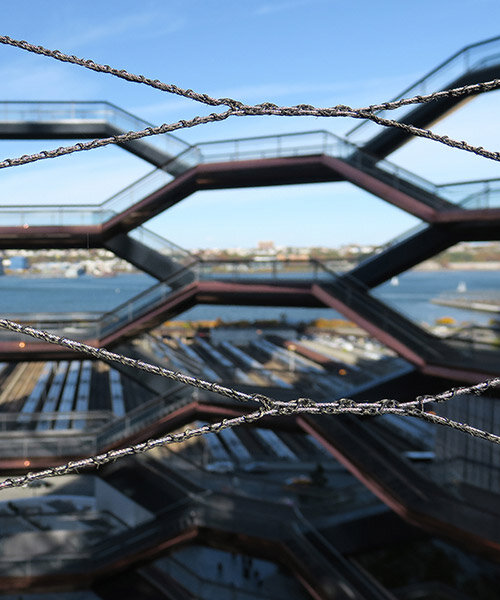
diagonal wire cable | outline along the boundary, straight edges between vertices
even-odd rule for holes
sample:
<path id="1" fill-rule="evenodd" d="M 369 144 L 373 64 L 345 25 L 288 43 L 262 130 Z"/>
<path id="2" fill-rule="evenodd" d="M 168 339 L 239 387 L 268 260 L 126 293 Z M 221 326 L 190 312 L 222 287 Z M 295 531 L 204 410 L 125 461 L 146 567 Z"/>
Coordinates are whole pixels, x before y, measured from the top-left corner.
<path id="1" fill-rule="evenodd" d="M 184 384 L 218 394 L 242 402 L 257 402 L 266 407 L 274 405 L 289 405 L 289 403 L 278 402 L 267 396 L 260 394 L 249 394 L 212 382 L 201 379 L 149 363 L 112 352 L 104 348 L 100 348 L 54 334 L 47 331 L 31 327 L 6 319 L 0 319 L 0 328 L 25 335 L 81 353 L 106 362 L 117 362 L 123 365 L 141 370 L 177 381 Z M 428 395 L 420 396 L 412 401 L 397 403 L 400 408 L 408 409 L 414 407 L 420 407 L 433 402 L 443 402 L 451 399 L 458 395 L 471 394 L 480 394 L 500 386 L 500 376 L 471 386 L 464 386 L 453 388 L 435 395 Z M 345 407 L 350 402 L 354 403 L 358 408 L 375 408 L 378 403 L 359 403 L 344 398 L 338 403 Z M 380 400 L 379 406 L 386 406 L 388 402 L 397 402 L 393 400 Z M 306 398 L 299 398 L 295 402 L 314 402 L 313 400 Z M 334 402 L 331 406 L 338 406 Z"/>
<path id="2" fill-rule="evenodd" d="M 88 142 L 83 142 L 70 146 L 61 147 L 51 150 L 45 150 L 29 155 L 25 155 L 15 158 L 7 158 L 0 162 L 0 169 L 15 166 L 19 166 L 41 160 L 58 157 L 71 154 L 77 152 L 91 150 L 113 144 L 117 144 L 131 141 L 154 135 L 166 133 L 182 129 L 189 128 L 202 124 L 225 120 L 234 113 L 231 109 L 221 113 L 213 113 L 207 116 L 197 116 L 188 120 L 181 120 L 177 122 L 169 124 L 166 123 L 156 127 L 149 127 L 143 130 L 129 132 L 106 138 L 100 138 L 92 140 Z"/>
<path id="3" fill-rule="evenodd" d="M 271 399 L 258 394 L 249 394 L 237 391 L 217 383 L 205 381 L 185 374 L 118 354 L 102 348 L 98 348 L 73 340 L 52 334 L 46 331 L 30 327 L 5 319 L 0 319 L 0 328 L 28 335 L 46 342 L 68 348 L 73 351 L 79 352 L 107 362 L 118 362 L 122 365 L 143 370 L 149 373 L 158 375 L 201 389 L 219 394 L 237 401 L 258 401 L 272 403 Z"/>
<path id="4" fill-rule="evenodd" d="M 215 106 L 226 105 L 230 107 L 241 107 L 246 106 L 241 101 L 230 98 L 214 98 L 205 93 L 196 92 L 190 89 L 184 89 L 174 84 L 168 84 L 156 79 L 152 79 L 144 76 L 131 73 L 124 69 L 120 69 L 88 59 L 66 54 L 58 50 L 54 50 L 22 40 L 17 40 L 7 36 L 0 36 L 0 43 L 22 49 L 26 51 L 55 59 L 62 62 L 78 65 L 94 71 L 112 75 L 130 82 L 141 83 L 168 93 L 179 95 L 208 105 Z M 370 105 L 366 107 L 357 109 L 341 104 L 330 108 L 357 112 L 392 110 L 408 105 L 424 103 L 436 100 L 483 93 L 500 88 L 500 79 L 495 79 L 487 82 L 481 82 L 450 89 L 393 101 Z"/>
<path id="5" fill-rule="evenodd" d="M 199 116 L 194 118 L 143 130 L 65 147 L 16 158 L 6 159 L 0 163 L 0 168 L 15 166 L 85 150 L 89 150 L 115 143 L 120 143 L 202 124 L 226 119 L 230 116 L 263 115 L 287 116 L 346 117 L 369 119 L 382 126 L 401 128 L 412 135 L 425 138 L 493 160 L 500 161 L 500 153 L 492 151 L 444 136 L 440 136 L 429 130 L 377 116 L 373 111 L 384 110 L 392 110 L 406 105 L 427 102 L 434 100 L 486 92 L 500 87 L 500 79 L 464 86 L 391 102 L 386 102 L 359 109 L 343 105 L 327 108 L 319 108 L 309 105 L 299 105 L 291 107 L 283 107 L 267 102 L 251 106 L 230 98 L 213 98 L 205 94 L 183 89 L 173 84 L 168 84 L 106 65 L 32 44 L 23 40 L 15 40 L 7 36 L 0 36 L 0 43 L 17 47 L 27 51 L 85 67 L 96 71 L 110 74 L 132 82 L 142 83 L 163 91 L 183 96 L 211 106 L 228 105 L 229 110 L 204 117 Z"/>
<path id="6" fill-rule="evenodd" d="M 162 82 L 157 79 L 152 79 L 141 75 L 131 74 L 124 69 L 120 69 L 106 65 L 100 64 L 90 59 L 80 58 L 74 55 L 69 55 L 59 51 L 48 49 L 40 45 L 35 45 L 23 40 L 18 40 L 5 36 L 0 36 L 0 43 L 18 48 L 33 53 L 55 59 L 62 62 L 78 65 L 97 72 L 109 74 L 127 81 L 144 84 L 162 91 L 181 96 L 205 104 L 213 106 L 227 105 L 228 106 L 237 106 L 242 103 L 229 98 L 225 98 L 215 99 L 204 93 L 199 93 L 189 89 L 184 89 L 173 84 L 167 84 Z"/>
<path id="7" fill-rule="evenodd" d="M 46 159 L 59 157 L 81 151 L 85 151 L 107 146 L 111 144 L 117 144 L 200 125 L 224 120 L 232 116 L 304 116 L 331 117 L 342 116 L 360 119 L 367 119 L 383 126 L 399 128 L 417 137 L 421 137 L 432 140 L 450 147 L 462 150 L 496 161 L 500 161 L 500 152 L 488 150 L 481 147 L 474 146 L 465 141 L 461 141 L 434 133 L 430 130 L 416 127 L 408 124 L 380 117 L 370 112 L 351 112 L 347 110 L 341 111 L 335 108 L 318 109 L 301 105 L 294 107 L 280 107 L 270 104 L 260 106 L 242 107 L 235 109 L 229 109 L 221 113 L 212 113 L 206 116 L 197 116 L 188 120 L 181 120 L 177 122 L 125 133 L 106 138 L 95 139 L 91 141 L 63 147 L 14 158 L 7 158 L 0 162 L 0 169 L 22 165 Z"/>
<path id="8" fill-rule="evenodd" d="M 273 406 L 266 408 L 262 407 L 255 411 L 235 417 L 223 419 L 218 422 L 191 429 L 187 429 L 182 432 L 167 435 L 89 457 L 70 461 L 64 464 L 6 479 L 0 483 L 0 491 L 8 488 L 25 486 L 35 481 L 52 477 L 60 476 L 86 468 L 95 468 L 124 457 L 146 452 L 158 447 L 175 443 L 181 443 L 193 437 L 205 435 L 209 433 L 217 433 L 225 429 L 254 422 L 265 417 L 287 416 L 304 414 L 319 415 L 351 414 L 376 416 L 386 414 L 391 414 L 421 418 L 430 422 L 452 428 L 496 444 L 500 444 L 500 436 L 483 430 L 414 408 L 399 408 L 396 401 L 383 401 L 365 408 L 352 401 L 336 403 L 317 403 L 313 401 L 298 400 L 285 403 L 273 402 Z"/>
<path id="9" fill-rule="evenodd" d="M 106 361 L 113 361 L 163 376 L 199 388 L 242 401 L 252 401 L 260 404 L 259 409 L 250 413 L 175 434 L 171 434 L 134 445 L 66 463 L 62 465 L 8 479 L 0 483 L 0 490 L 11 487 L 19 487 L 40 479 L 63 475 L 83 468 L 97 467 L 120 458 L 147 451 L 162 445 L 182 442 L 195 436 L 218 432 L 227 428 L 255 421 L 264 417 L 305 414 L 318 415 L 343 415 L 375 416 L 385 414 L 405 415 L 420 418 L 435 424 L 449 427 L 496 444 L 500 444 L 500 436 L 448 418 L 425 412 L 424 405 L 433 402 L 443 402 L 464 394 L 480 394 L 490 389 L 500 386 L 500 378 L 495 378 L 470 386 L 455 388 L 433 395 L 421 396 L 412 401 L 401 403 L 395 400 L 386 399 L 369 403 L 360 403 L 344 398 L 331 402 L 317 402 L 309 398 L 300 398 L 286 402 L 276 400 L 260 394 L 247 394 L 215 383 L 209 382 L 98 348 L 33 328 L 5 319 L 0 319 L 0 328 L 24 334 L 51 343 L 60 345 Z"/>

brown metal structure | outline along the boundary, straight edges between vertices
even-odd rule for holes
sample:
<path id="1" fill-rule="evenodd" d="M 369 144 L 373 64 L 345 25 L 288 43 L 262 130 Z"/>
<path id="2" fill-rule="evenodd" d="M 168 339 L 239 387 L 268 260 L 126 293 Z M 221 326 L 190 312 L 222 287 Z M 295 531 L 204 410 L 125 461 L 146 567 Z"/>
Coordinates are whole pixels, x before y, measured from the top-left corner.
<path id="1" fill-rule="evenodd" d="M 83 248 L 109 247 L 144 270 L 155 252 L 133 260 L 125 239 L 128 233 L 197 191 L 326 182 L 346 181 L 427 223 L 427 227 L 354 268 L 350 273 L 323 281 L 261 281 L 243 280 L 205 281 L 185 280 L 164 298 L 130 320 L 85 340 L 92 345 L 114 348 L 199 303 L 212 304 L 324 307 L 336 309 L 414 365 L 423 373 L 454 380 L 476 382 L 498 373 L 498 352 L 477 351 L 471 358 L 460 344 L 435 337 L 370 295 L 370 289 L 462 240 L 500 240 L 500 208 L 465 209 L 450 202 L 411 179 L 383 169 L 378 162 L 409 140 L 405 131 L 386 130 L 371 139 L 346 158 L 322 153 L 210 162 L 183 169 L 171 170 L 173 180 L 98 225 L 40 226 L 28 222 L 17 226 L 0 225 L 0 249 Z M 338 555 L 316 546 L 303 536 L 286 536 L 282 530 L 294 520 L 293 510 L 269 508 L 263 500 L 257 508 L 277 520 L 276 529 L 268 526 L 272 521 L 246 518 L 249 501 L 231 497 L 232 513 L 220 516 L 216 508 L 192 499 L 176 513 L 145 527 L 131 546 L 129 533 L 97 548 L 95 558 L 86 558 L 60 574 L 0 578 L 0 588 L 8 590 L 82 585 L 135 568 L 173 548 L 197 539 L 233 548 L 241 548 L 272 557 L 280 556 L 284 564 L 293 569 L 313 598 L 390 598 Z M 497 517 L 477 506 L 468 506 L 415 470 L 377 436 L 371 423 L 350 417 L 299 417 L 294 424 L 315 437 L 369 489 L 402 518 L 430 532 L 444 536 L 500 562 L 500 530 Z M 208 418 L 241 414 L 241 406 L 208 404 L 199 399 L 191 401 L 126 440 L 115 441 L 109 446 L 140 441 L 150 435 L 179 427 L 195 418 Z M 0 139 L 68 138 L 73 133 L 80 138 L 117 132 L 105 122 L 72 124 L 0 124 Z M 72 358 L 78 356 L 60 347 L 33 341 L 11 338 L 0 342 L 0 360 L 30 360 Z M 401 120 L 424 127 L 452 111 L 465 98 L 444 100 L 412 108 Z M 458 76 L 448 87 L 487 80 L 500 74 L 500 66 L 476 64 Z M 141 142 L 133 142 L 124 148 L 163 169 L 171 158 Z M 3 470 L 24 470 L 22 458 L 13 456 L 2 462 Z M 33 459 L 30 469 L 47 465 L 46 458 Z M 160 258 L 152 274 L 161 279 L 162 265 Z M 65 456 L 51 458 L 51 465 L 65 462 Z M 338 582 L 347 582 L 349 593 Z M 228 498 L 213 496 L 218 503 Z M 195 523 L 186 519 L 195 513 Z"/>

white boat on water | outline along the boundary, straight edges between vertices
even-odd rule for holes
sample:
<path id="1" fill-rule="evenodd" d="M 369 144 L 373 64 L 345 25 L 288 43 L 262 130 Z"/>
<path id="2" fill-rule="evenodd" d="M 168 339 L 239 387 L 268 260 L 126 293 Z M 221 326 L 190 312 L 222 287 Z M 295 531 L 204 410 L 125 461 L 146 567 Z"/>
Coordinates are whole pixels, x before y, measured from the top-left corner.
<path id="1" fill-rule="evenodd" d="M 465 282 L 464 281 L 460 281 L 457 287 L 457 290 L 455 290 L 459 293 L 464 293 L 467 291 L 467 287 Z"/>
<path id="2" fill-rule="evenodd" d="M 398 286 L 399 284 L 399 278 L 396 276 L 395 276 L 391 278 L 390 283 L 391 286 Z"/>

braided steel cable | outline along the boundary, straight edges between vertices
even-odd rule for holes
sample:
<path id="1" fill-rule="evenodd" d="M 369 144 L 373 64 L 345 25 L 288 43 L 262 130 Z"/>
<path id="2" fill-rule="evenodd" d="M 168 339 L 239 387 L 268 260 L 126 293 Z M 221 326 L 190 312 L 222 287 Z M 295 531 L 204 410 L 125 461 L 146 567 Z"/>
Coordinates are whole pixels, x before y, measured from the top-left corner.
<path id="1" fill-rule="evenodd" d="M 85 151 L 107 146 L 111 144 L 118 144 L 139 139 L 146 137 L 170 132 L 186 128 L 190 128 L 202 124 L 225 120 L 234 113 L 231 109 L 222 113 L 213 113 L 207 116 L 198 116 L 188 120 L 181 120 L 177 122 L 154 127 L 148 127 L 142 130 L 129 132 L 105 138 L 100 138 L 70 146 L 61 147 L 51 150 L 45 150 L 29 155 L 25 155 L 14 158 L 7 158 L 0 162 L 0 169 L 14 166 L 18 166 L 46 159 L 59 157 L 81 151 Z"/>
<path id="2" fill-rule="evenodd" d="M 187 429 L 180 433 L 170 434 L 133 445 L 82 459 L 70 461 L 63 465 L 25 474 L 21 476 L 7 479 L 0 483 L 0 490 L 12 487 L 18 487 L 26 485 L 33 481 L 50 477 L 65 475 L 83 468 L 97 467 L 124 457 L 146 452 L 158 447 L 175 443 L 181 443 L 195 436 L 200 436 L 210 433 L 217 433 L 225 429 L 254 422 L 265 417 L 298 415 L 302 414 L 321 415 L 327 415 L 352 414 L 364 416 L 374 416 L 388 414 L 421 418 L 435 424 L 447 426 L 500 445 L 500 436 L 470 426 L 447 418 L 424 412 L 415 408 L 407 409 L 403 408 L 394 401 L 384 401 L 363 406 L 352 401 L 344 400 L 333 403 L 317 403 L 311 400 L 300 399 L 295 401 L 285 402 L 273 402 L 272 407 L 266 408 L 262 407 L 257 410 L 247 414 L 191 429 Z"/>
<path id="3" fill-rule="evenodd" d="M 496 444 L 500 444 L 500 436 L 453 420 L 424 411 L 424 406 L 432 402 L 443 402 L 464 394 L 480 394 L 490 389 L 500 387 L 500 376 L 474 385 L 455 388 L 433 395 L 420 396 L 411 401 L 401 403 L 391 398 L 369 403 L 359 403 L 351 399 L 344 398 L 331 402 L 317 402 L 309 398 L 298 398 L 287 402 L 279 401 L 260 394 L 248 394 L 216 383 L 210 382 L 111 352 L 20 324 L 6 319 L 0 319 L 0 328 L 24 334 L 83 353 L 102 360 L 118 362 L 122 364 L 166 377 L 197 388 L 216 393 L 239 401 L 260 403 L 259 409 L 247 414 L 165 436 L 79 460 L 70 461 L 66 464 L 8 479 L 0 483 L 0 489 L 24 486 L 36 480 L 62 475 L 84 468 L 97 467 L 120 458 L 147 451 L 157 447 L 174 443 L 180 443 L 192 437 L 218 432 L 224 429 L 255 421 L 264 417 L 305 414 L 318 415 L 333 415 L 348 414 L 362 416 L 375 416 L 385 414 L 417 417 L 432 423 L 449 427 Z"/>
<path id="4" fill-rule="evenodd" d="M 16 40 L 7 36 L 0 36 L 0 43 L 21 49 L 58 60 L 62 62 L 78 65 L 94 71 L 112 75 L 130 82 L 141 83 L 168 93 L 175 94 L 205 104 L 213 106 L 227 105 L 228 106 L 238 106 L 242 104 L 235 100 L 228 98 L 215 99 L 203 93 L 198 93 L 190 89 L 184 89 L 172 84 L 167 84 L 160 81 L 151 79 L 141 75 L 132 74 L 123 69 L 114 68 L 108 65 L 103 65 L 89 59 L 80 58 L 73 55 L 68 55 L 56 50 L 48 49 L 40 45 L 35 45 L 23 40 Z"/>
<path id="5" fill-rule="evenodd" d="M 230 98 L 214 98 L 205 93 L 199 93 L 189 89 L 184 89 L 174 84 L 167 84 L 157 79 L 153 80 L 144 76 L 131 73 L 124 69 L 120 69 L 88 59 L 66 54 L 58 50 L 48 49 L 40 45 L 35 45 L 23 40 L 16 40 L 7 36 L 0 36 L 0 43 L 58 60 L 62 62 L 78 65 L 94 71 L 112 75 L 130 82 L 141 83 L 168 93 L 179 95 L 211 106 L 247 107 L 243 102 Z M 338 111 L 369 112 L 385 110 L 393 110 L 404 106 L 429 102 L 434 100 L 450 98 L 466 95 L 475 95 L 500 88 L 500 79 L 495 79 L 490 81 L 477 83 L 423 95 L 370 105 L 366 107 L 357 109 L 342 104 L 331 108 Z"/>
<path id="6" fill-rule="evenodd" d="M 303 116 L 332 117 L 343 116 L 358 119 L 367 119 L 383 126 L 401 129 L 414 136 L 432 140 L 450 147 L 466 151 L 488 159 L 500 162 L 500 152 L 488 150 L 481 147 L 474 146 L 465 141 L 461 141 L 434 133 L 430 130 L 383 118 L 367 111 L 356 111 L 324 108 L 320 109 L 303 105 L 292 107 L 279 107 L 270 103 L 260 106 L 243 106 L 237 109 L 229 109 L 221 113 L 212 113 L 206 116 L 197 116 L 188 120 L 181 120 L 177 122 L 125 133 L 105 138 L 95 139 L 91 141 L 40 152 L 13 158 L 7 158 L 0 162 L 0 169 L 23 165 L 45 159 L 54 158 L 79 152 L 131 141 L 154 135 L 162 134 L 208 123 L 221 121 L 233 116 Z"/>
<path id="7" fill-rule="evenodd" d="M 170 434 L 143 442 L 78 460 L 73 460 L 61 465 L 6 479 L 0 483 L 0 491 L 9 488 L 26 486 L 35 481 L 68 474 L 86 468 L 98 468 L 103 465 L 121 458 L 146 452 L 156 448 L 174 443 L 181 443 L 194 437 L 218 432 L 244 424 L 252 423 L 265 417 L 270 417 L 306 414 L 317 415 L 354 414 L 374 416 L 388 414 L 421 418 L 433 423 L 450 427 L 496 444 L 500 444 L 500 436 L 452 420 L 415 409 L 403 409 L 398 407 L 396 401 L 382 401 L 382 405 L 375 403 L 369 408 L 363 408 L 354 402 L 349 401 L 334 403 L 317 403 L 311 400 L 303 401 L 298 400 L 285 403 L 273 401 L 273 406 L 268 408 L 262 407 L 255 411 L 236 417 L 223 419 L 218 422 L 191 429 L 187 429 L 180 433 Z"/>
<path id="8" fill-rule="evenodd" d="M 124 356 L 110 351 L 104 348 L 99 348 L 74 340 L 69 339 L 46 331 L 28 326 L 6 319 L 0 319 L 0 328 L 25 335 L 81 353 L 106 362 L 117 362 L 123 365 L 141 370 L 170 379 L 188 385 L 224 396 L 242 402 L 257 402 L 266 407 L 281 404 L 271 398 L 261 394 L 249 394 L 212 382 L 204 380 L 143 361 Z M 464 386 L 453 388 L 435 395 L 418 396 L 415 400 L 401 403 L 397 402 L 398 406 L 405 409 L 417 408 L 433 402 L 443 402 L 451 399 L 458 395 L 471 394 L 479 395 L 493 388 L 500 387 L 500 376 L 471 386 Z M 357 408 L 375 408 L 378 403 L 357 403 L 348 399 L 342 399 L 342 405 L 346 407 L 346 402 L 353 402 Z M 380 406 L 387 406 L 387 403 L 396 401 L 387 399 L 379 402 Z M 300 398 L 296 402 L 314 402 L 312 399 Z M 332 407 L 337 405 L 333 402 Z"/>
<path id="9" fill-rule="evenodd" d="M 235 400 L 244 402 L 255 400 L 264 403 L 272 403 L 271 399 L 264 396 L 240 392 L 214 382 L 209 382 L 175 371 L 128 357 L 86 344 L 27 326 L 5 319 L 0 319 L 0 327 L 14 332 L 25 334 L 45 342 L 62 346 L 74 351 L 82 353 L 107 362 L 118 362 L 123 365 L 141 370 L 177 381 L 181 383 L 216 393 Z"/>
<path id="10" fill-rule="evenodd" d="M 169 124 L 165 123 L 157 127 L 151 127 L 138 131 L 130 131 L 124 134 L 44 151 L 30 155 L 6 159 L 0 163 L 0 168 L 4 168 L 26 164 L 40 160 L 62 156 L 76 152 L 134 140 L 153 135 L 162 134 L 211 122 L 223 120 L 231 116 L 263 116 L 267 115 L 285 116 L 346 117 L 371 120 L 382 126 L 399 128 L 414 136 L 425 138 L 493 160 L 500 161 L 500 152 L 491 151 L 468 143 L 436 134 L 430 130 L 417 127 L 377 116 L 374 111 L 395 109 L 412 104 L 424 103 L 439 99 L 476 94 L 500 88 L 500 79 L 464 86 L 391 102 L 385 102 L 358 109 L 345 105 L 326 108 L 320 108 L 304 104 L 288 107 L 265 102 L 255 105 L 245 105 L 240 101 L 229 98 L 214 98 L 206 94 L 183 89 L 173 84 L 168 84 L 139 75 L 132 74 L 123 69 L 118 69 L 89 60 L 31 44 L 25 41 L 15 40 L 7 36 L 0 36 L 0 43 L 14 46 L 33 53 L 39 54 L 65 62 L 76 64 L 95 71 L 110 74 L 131 82 L 142 83 L 169 93 L 176 94 L 212 106 L 226 105 L 230 108 L 222 113 L 213 113 L 205 117 L 199 116 Z"/>

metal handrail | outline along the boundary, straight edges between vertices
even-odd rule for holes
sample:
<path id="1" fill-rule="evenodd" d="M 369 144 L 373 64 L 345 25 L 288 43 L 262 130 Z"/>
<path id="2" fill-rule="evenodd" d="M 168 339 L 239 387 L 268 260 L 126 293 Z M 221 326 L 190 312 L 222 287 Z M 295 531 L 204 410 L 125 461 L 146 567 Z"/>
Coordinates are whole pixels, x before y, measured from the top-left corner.
<path id="1" fill-rule="evenodd" d="M 128 118 L 142 124 L 147 127 L 154 127 L 154 124 L 143 119 L 107 100 L 45 100 L 41 101 L 33 100 L 2 100 L 0 103 L 0 115 L 2 106 L 6 105 L 17 106 L 27 105 L 36 106 L 41 106 L 45 105 L 52 106 L 73 106 L 84 105 L 82 106 L 103 105 L 109 107 L 116 113 L 125 115 Z M 168 132 L 167 136 L 174 139 L 182 145 L 189 146 L 187 142 L 176 135 Z"/>
<path id="2" fill-rule="evenodd" d="M 314 131 L 250 137 L 236 139 L 205 142 L 190 146 L 168 161 L 163 168 L 175 162 L 179 163 L 179 173 L 184 172 L 197 165 L 203 163 L 211 162 L 212 157 L 205 156 L 203 150 L 217 146 L 234 146 L 233 150 L 220 153 L 217 160 L 236 160 L 244 154 L 247 158 L 256 155 L 260 158 L 264 151 L 262 147 L 246 150 L 240 146 L 253 145 L 257 142 L 263 142 L 274 140 L 275 144 L 269 151 L 265 150 L 271 157 L 303 155 L 312 153 L 304 151 L 312 148 L 317 155 L 323 154 L 349 161 L 355 159 L 360 168 L 369 169 L 369 165 L 373 162 L 372 158 L 351 141 L 324 130 L 314 130 Z M 377 170 L 376 177 L 383 173 L 394 179 L 393 184 L 410 183 L 433 195 L 438 196 L 438 187 L 429 181 L 385 159 L 377 162 Z M 156 178 L 164 175 L 161 167 L 150 172 L 111 197 L 94 207 L 95 214 L 109 211 L 116 214 L 112 206 L 118 202 L 121 197 L 131 194 L 135 188 L 147 185 Z M 282 140 L 306 138 L 312 136 L 319 138 L 314 146 L 308 147 L 301 143 L 291 150 L 281 145 Z M 195 163 L 186 162 L 185 157 L 190 153 L 196 153 Z M 41 212 L 44 208 L 31 205 L 34 211 Z M 59 212 L 66 210 L 64 204 L 58 207 Z M 159 188 L 153 186 L 150 193 L 162 188 L 164 183 Z M 79 205 L 68 205 L 73 210 Z M 124 207 L 131 205 L 129 200 Z"/>
<path id="3" fill-rule="evenodd" d="M 188 255 L 193 258 L 193 262 L 187 265 L 179 265 L 179 269 L 174 273 L 170 274 L 166 279 L 155 284 L 96 319 L 89 319 L 85 320 L 95 331 L 83 331 L 78 336 L 99 337 L 104 333 L 108 334 L 114 330 L 112 326 L 120 326 L 125 323 L 129 323 L 152 309 L 158 301 L 163 301 L 171 294 L 186 286 L 182 279 L 187 275 L 193 275 L 192 281 L 197 281 L 213 275 L 220 277 L 222 273 L 212 270 L 206 271 L 207 266 L 219 267 L 225 265 L 234 267 L 241 266 L 255 265 L 258 272 L 262 273 L 265 267 L 270 266 L 273 279 L 280 278 L 280 266 L 304 266 L 309 265 L 313 267 L 313 280 L 318 277 L 317 259 L 289 260 L 279 260 L 272 258 L 265 261 L 250 259 L 226 260 L 205 260 L 192 254 Z M 57 324 L 62 328 L 66 322 L 75 323 L 71 319 L 65 320 L 62 314 Z M 36 319 L 28 319 L 32 325 L 36 327 Z M 177 289 L 175 285 L 178 280 L 181 284 Z M 234 271 L 230 275 L 243 275 Z M 152 302 L 146 302 L 148 297 L 152 299 Z"/>
<path id="4" fill-rule="evenodd" d="M 350 282 L 348 293 L 354 296 L 358 294 L 357 289 L 362 288 L 364 293 L 369 293 L 369 288 L 348 273 L 338 273 L 326 265 L 323 261 L 313 258 L 298 261 L 270 259 L 266 261 L 256 261 L 252 259 L 206 261 L 198 258 L 194 263 L 186 267 L 181 268 L 175 273 L 123 303 L 116 308 L 106 313 L 99 319 L 95 321 L 89 321 L 95 328 L 94 336 L 99 338 L 103 335 L 109 335 L 117 328 L 129 323 L 146 314 L 172 294 L 185 287 L 184 283 L 178 288 L 172 287 L 176 280 L 181 280 L 187 274 L 193 274 L 193 281 L 199 281 L 206 277 L 224 280 L 224 274 L 211 269 L 204 273 L 206 267 L 212 265 L 219 267 L 225 265 L 232 267 L 254 265 L 261 274 L 264 268 L 270 268 L 271 272 L 268 280 L 277 281 L 284 273 L 293 275 L 293 271 L 289 272 L 280 270 L 284 266 L 312 266 L 311 281 L 321 281 L 325 283 L 333 281 L 342 282 L 342 280 Z M 225 275 L 248 278 L 249 272 L 234 271 Z M 404 328 L 399 327 L 406 336 L 410 333 Z M 387 312 L 392 314 L 397 311 L 387 308 Z M 59 325 L 64 326 L 64 319 L 60 319 Z M 81 335 L 93 336 L 83 331 Z M 432 335 L 422 330 L 422 335 Z M 292 281 L 291 277 L 286 277 L 285 281 Z M 359 299 L 366 300 L 359 294 Z"/>
<path id="5" fill-rule="evenodd" d="M 364 267 L 374 260 L 378 259 L 382 253 L 412 237 L 418 233 L 430 228 L 431 226 L 424 222 L 420 223 L 395 237 L 383 245 L 383 249 L 378 253 L 368 257 L 357 265 L 359 267 Z M 457 202 L 457 207 L 465 209 L 466 205 L 479 200 L 483 197 L 485 193 L 489 194 L 500 194 L 500 184 L 499 187 L 494 189 L 488 188 L 473 193 L 469 195 Z M 494 178 L 490 179 L 478 180 L 460 182 L 449 184 L 437 184 L 437 187 L 443 188 L 450 187 L 465 187 L 472 184 L 479 184 L 483 183 L 488 184 L 492 182 L 500 182 L 500 178 Z"/>
<path id="6" fill-rule="evenodd" d="M 463 58 L 463 64 L 464 68 L 460 71 L 458 76 L 472 71 L 476 68 L 482 66 L 487 57 L 481 59 L 472 65 L 469 60 L 471 54 L 475 49 L 485 47 L 490 44 L 500 42 L 500 36 L 496 36 L 479 42 L 465 46 L 427 73 L 421 77 L 415 82 L 406 88 L 391 100 L 391 102 L 396 101 L 405 97 L 410 97 L 420 93 L 426 93 L 418 90 L 426 89 L 424 84 L 429 82 L 435 75 L 448 71 L 450 66 L 454 63 L 459 63 Z M 346 138 L 363 129 L 366 129 L 369 124 L 374 125 L 370 121 L 365 121 L 358 124 L 346 133 Z M 380 110 L 375 114 L 384 114 L 389 111 Z M 410 109 L 414 107 L 410 106 Z"/>
<path id="7" fill-rule="evenodd" d="M 0 456 L 22 456 L 29 457 L 63 455 L 68 456 L 80 456 L 88 452 L 93 453 L 100 452 L 119 440 L 127 437 L 145 427 L 159 418 L 178 409 L 191 400 L 191 392 L 180 384 L 176 384 L 169 392 L 167 396 L 158 396 L 117 419 L 108 419 L 107 422 L 93 429 L 91 433 L 87 431 L 71 430 L 70 435 L 66 432 L 50 430 L 39 432 L 27 439 L 24 430 L 4 432 L 4 438 L 0 442 Z M 62 415 L 67 416 L 71 414 L 75 420 L 81 420 L 88 419 L 88 415 L 93 413 L 83 413 L 74 411 L 70 413 L 53 413 L 53 420 Z M 181 398 L 175 399 L 181 390 L 186 390 Z"/>
<path id="8" fill-rule="evenodd" d="M 344 275 L 337 274 L 318 261 L 319 265 L 326 271 L 336 275 L 337 283 L 342 283 L 342 280 L 351 282 L 345 290 L 349 298 L 354 298 L 360 302 L 370 313 L 374 314 L 379 318 L 383 318 L 389 331 L 391 329 L 398 331 L 403 337 L 403 339 L 408 338 L 414 342 L 419 347 L 425 346 L 425 349 L 435 356 L 442 357 L 442 348 L 436 348 L 434 344 L 429 344 L 429 339 L 435 337 L 432 333 L 428 332 L 417 325 L 410 319 L 397 310 L 383 304 L 371 295 L 370 290 L 367 286 L 348 273 Z M 377 303 L 376 311 L 366 300 L 367 295 Z M 404 320 L 407 324 L 400 323 L 394 319 L 394 315 Z M 413 325 L 413 329 L 410 331 L 408 324 Z M 358 288 L 362 288 L 363 292 L 360 292 Z"/>

